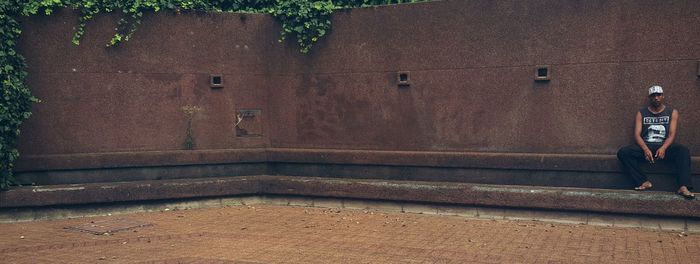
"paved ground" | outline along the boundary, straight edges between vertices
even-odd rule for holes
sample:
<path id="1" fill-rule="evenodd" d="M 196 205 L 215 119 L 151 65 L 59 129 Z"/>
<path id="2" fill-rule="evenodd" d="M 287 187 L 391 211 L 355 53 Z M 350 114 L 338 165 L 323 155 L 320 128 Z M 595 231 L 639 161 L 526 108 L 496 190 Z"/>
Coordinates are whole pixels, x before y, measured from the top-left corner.
<path id="1" fill-rule="evenodd" d="M 697 263 L 700 258 L 700 234 L 582 225 L 555 224 L 531 221 L 477 220 L 453 216 L 426 215 L 342 209 L 330 209 L 264 205 L 248 206 L 238 206 L 210 209 L 183 210 L 63 220 L 0 224 L 0 262 L 5 263 Z M 99 232 L 130 225 L 140 227 L 98 235 L 77 229 L 87 229 Z"/>

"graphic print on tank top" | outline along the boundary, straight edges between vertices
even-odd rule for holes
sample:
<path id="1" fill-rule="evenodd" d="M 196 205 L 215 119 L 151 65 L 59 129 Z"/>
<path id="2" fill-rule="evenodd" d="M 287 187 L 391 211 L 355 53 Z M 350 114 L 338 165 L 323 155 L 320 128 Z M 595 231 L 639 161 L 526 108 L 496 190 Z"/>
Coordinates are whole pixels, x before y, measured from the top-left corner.
<path id="1" fill-rule="evenodd" d="M 648 125 L 645 141 L 651 143 L 662 143 L 666 139 L 667 133 L 666 129 L 664 125 L 668 125 L 670 120 L 670 116 L 661 116 L 657 117 L 644 117 L 644 125 Z"/>

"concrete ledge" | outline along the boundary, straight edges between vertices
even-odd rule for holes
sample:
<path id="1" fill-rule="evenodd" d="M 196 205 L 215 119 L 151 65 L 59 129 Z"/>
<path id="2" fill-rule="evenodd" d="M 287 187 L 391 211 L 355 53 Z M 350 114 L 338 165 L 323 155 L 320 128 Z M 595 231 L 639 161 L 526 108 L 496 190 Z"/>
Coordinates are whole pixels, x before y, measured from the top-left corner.
<path id="1" fill-rule="evenodd" d="M 371 211 L 421 214 L 454 217 L 462 217 L 470 219 L 493 220 L 538 221 L 566 224 L 582 224 L 598 226 L 630 228 L 641 228 L 654 230 L 671 231 L 700 232 L 700 219 L 672 217 L 628 215 L 581 212 L 567 212 L 532 209 L 515 209 L 488 207 L 399 202 L 389 202 L 368 200 L 302 197 L 298 196 L 268 195 L 260 196 L 236 196 L 147 201 L 128 203 L 118 203 L 94 205 L 83 205 L 19 208 L 0 209 L 0 223 L 11 223 L 25 221 L 51 220 L 84 217 L 105 216 L 146 212 L 241 206 L 252 208 L 259 205 L 296 206 Z"/>
<path id="2" fill-rule="evenodd" d="M 211 178 L 256 175 L 262 175 L 267 174 L 267 164 L 263 162 L 259 163 L 241 163 L 211 164 L 168 166 L 128 167 L 97 169 L 49 170 L 51 171 L 28 171 L 15 173 L 15 177 L 21 185 L 50 185 L 81 184 L 115 182 L 145 181 L 154 180 L 169 180 L 193 178 Z"/>
<path id="3" fill-rule="evenodd" d="M 198 150 L 151 151 L 139 152 L 82 153 L 74 154 L 40 155 L 22 155 L 16 165 L 15 172 L 35 171 L 89 169 L 99 169 L 133 167 L 166 166 L 175 166 L 204 164 L 208 165 L 215 164 L 242 163 L 258 163 L 267 161 L 265 149 L 261 148 L 255 148 L 251 149 Z"/>
<path id="4" fill-rule="evenodd" d="M 190 178 L 206 178 L 257 175 L 284 175 L 306 177 L 448 182 L 482 184 L 498 184 L 585 188 L 622 189 L 632 188 L 632 181 L 619 171 L 615 155 L 506 153 L 450 152 L 394 151 L 360 150 L 255 148 L 248 149 L 104 153 L 34 156 L 23 156 L 18 165 L 15 176 L 19 183 L 26 185 L 83 184 L 103 182 L 166 180 Z M 670 191 L 677 189 L 675 176 L 670 174 L 671 170 L 663 164 L 652 166 L 649 175 L 657 190 Z M 696 169 L 700 168 L 700 159 L 692 158 Z M 695 182 L 700 181 L 700 173 L 692 175 Z"/>
<path id="5" fill-rule="evenodd" d="M 275 176 L 262 176 L 261 181 L 261 192 L 267 194 L 316 196 L 363 199 L 436 203 L 503 207 L 547 209 L 552 210 L 639 214 L 669 216 L 700 217 L 700 200 L 688 201 L 670 192 L 639 192 L 624 190 L 612 190 L 577 188 L 563 188 L 503 185 L 489 185 L 458 183 L 372 180 L 314 178 Z"/>
<path id="6" fill-rule="evenodd" d="M 201 150 L 190 150 L 134 152 L 91 153 L 48 155 L 32 155 L 22 156 L 16 165 L 16 172 L 35 171 L 89 169 L 166 166 L 273 162 L 284 163 L 329 164 L 403 166 L 459 168 L 507 169 L 528 170 L 598 172 L 619 172 L 616 156 L 612 154 L 578 154 L 467 152 L 406 151 L 361 150 L 274 148 L 252 148 L 250 149 Z M 700 157 L 692 157 L 691 161 L 696 174 L 700 174 Z"/>
<path id="7" fill-rule="evenodd" d="M 355 150 L 321 149 L 291 149 L 273 148 L 267 150 L 269 162 L 302 163 L 383 165 L 402 166 L 466 167 L 473 168 L 544 170 L 611 171 L 618 171 L 615 155 L 577 154 L 525 153 L 464 152 L 397 151 Z"/>
<path id="8" fill-rule="evenodd" d="M 85 204 L 157 200 L 236 195 L 259 194 L 259 176 L 252 177 L 241 177 L 194 179 L 150 181 L 120 182 L 40 186 L 23 187 L 15 188 L 5 191 L 0 191 L 0 208 L 15 207 L 29 207 L 63 205 Z"/>
<path id="9" fill-rule="evenodd" d="M 516 208 L 531 208 L 562 211 L 575 211 L 634 214 L 700 218 L 700 200 L 688 201 L 672 193 L 660 192 L 640 192 L 612 190 L 492 185 L 457 183 L 344 179 L 260 175 L 254 176 L 205 179 L 193 179 L 93 184 L 42 186 L 16 188 L 8 191 L 0 192 L 0 208 L 13 208 L 45 206 L 178 199 L 200 197 L 218 197 L 255 194 L 260 195 L 292 195 L 296 196 L 376 200 L 391 202 L 409 202 L 434 203 L 448 205 L 461 205 Z"/>
<path id="10" fill-rule="evenodd" d="M 392 166 L 413 166 L 459 168 L 509 169 L 528 170 L 574 171 L 589 172 L 620 172 L 615 154 L 567 154 L 545 153 L 507 153 L 485 152 L 442 152 L 420 151 L 395 151 L 361 150 L 317 149 L 298 149 L 268 148 L 267 152 L 268 162 L 323 164 L 387 165 Z M 692 157 L 691 161 L 696 173 L 700 173 L 700 157 Z"/>

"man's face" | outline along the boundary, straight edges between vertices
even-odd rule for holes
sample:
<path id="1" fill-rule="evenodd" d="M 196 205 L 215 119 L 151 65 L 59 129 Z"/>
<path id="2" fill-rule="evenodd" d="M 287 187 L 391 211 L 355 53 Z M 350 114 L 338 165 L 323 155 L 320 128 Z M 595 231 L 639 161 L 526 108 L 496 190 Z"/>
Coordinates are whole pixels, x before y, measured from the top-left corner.
<path id="1" fill-rule="evenodd" d="M 649 96 L 650 104 L 655 107 L 660 107 L 663 102 L 664 97 L 663 94 L 659 93 L 655 93 L 650 95 Z"/>

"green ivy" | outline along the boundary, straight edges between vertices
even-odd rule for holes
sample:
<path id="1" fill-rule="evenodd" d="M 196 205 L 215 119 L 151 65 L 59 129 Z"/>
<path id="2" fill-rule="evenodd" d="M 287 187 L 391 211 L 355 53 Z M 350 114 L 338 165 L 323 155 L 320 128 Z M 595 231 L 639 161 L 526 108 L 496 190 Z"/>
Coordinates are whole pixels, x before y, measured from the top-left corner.
<path id="1" fill-rule="evenodd" d="M 21 6 L 15 1 L 8 1 L 2 0 L 0 4 L 0 34 L 2 38 L 0 42 L 0 79 L 2 83 L 2 91 L 0 95 L 0 189 L 6 189 L 13 180 L 12 169 L 20 154 L 16 148 L 16 139 L 20 133 L 19 128 L 23 120 L 29 118 L 31 104 L 37 101 L 25 85 L 24 80 L 27 74 L 25 70 L 26 66 L 24 58 L 16 52 L 16 44 L 21 32 L 16 16 L 23 15 Z"/>
<path id="2" fill-rule="evenodd" d="M 272 15 L 281 22 L 282 28 L 280 42 L 290 36 L 295 37 L 301 53 L 307 53 L 318 40 L 329 32 L 331 27 L 330 17 L 332 12 L 338 9 L 424 1 L 426 0 L 241 0 L 214 0 L 210 1 L 196 0 L 0 0 L 0 79 L 2 83 L 2 92 L 0 96 L 0 189 L 7 189 L 14 182 L 13 167 L 20 154 L 16 148 L 16 140 L 20 133 L 20 124 L 31 116 L 30 106 L 40 101 L 33 96 L 24 82 L 27 75 L 25 59 L 16 51 L 16 44 L 22 31 L 17 18 L 40 14 L 51 15 L 55 9 L 68 7 L 80 11 L 80 17 L 73 36 L 72 42 L 76 45 L 80 45 L 80 40 L 85 33 L 86 24 L 99 14 L 117 12 L 121 14 L 113 36 L 106 46 L 115 46 L 130 39 L 140 24 L 144 13 L 165 11 L 177 13 L 193 11 L 264 13 Z"/>
<path id="3" fill-rule="evenodd" d="M 286 38 L 287 34 L 292 34 L 296 36 L 301 52 L 305 53 L 309 51 L 314 43 L 328 32 L 330 28 L 330 15 L 336 6 L 330 1 L 318 1 L 314 2 L 308 1 L 291 1 L 277 0 L 277 4 L 275 7 L 268 9 L 268 13 L 282 21 L 282 28 L 283 26 L 281 41 Z"/>

